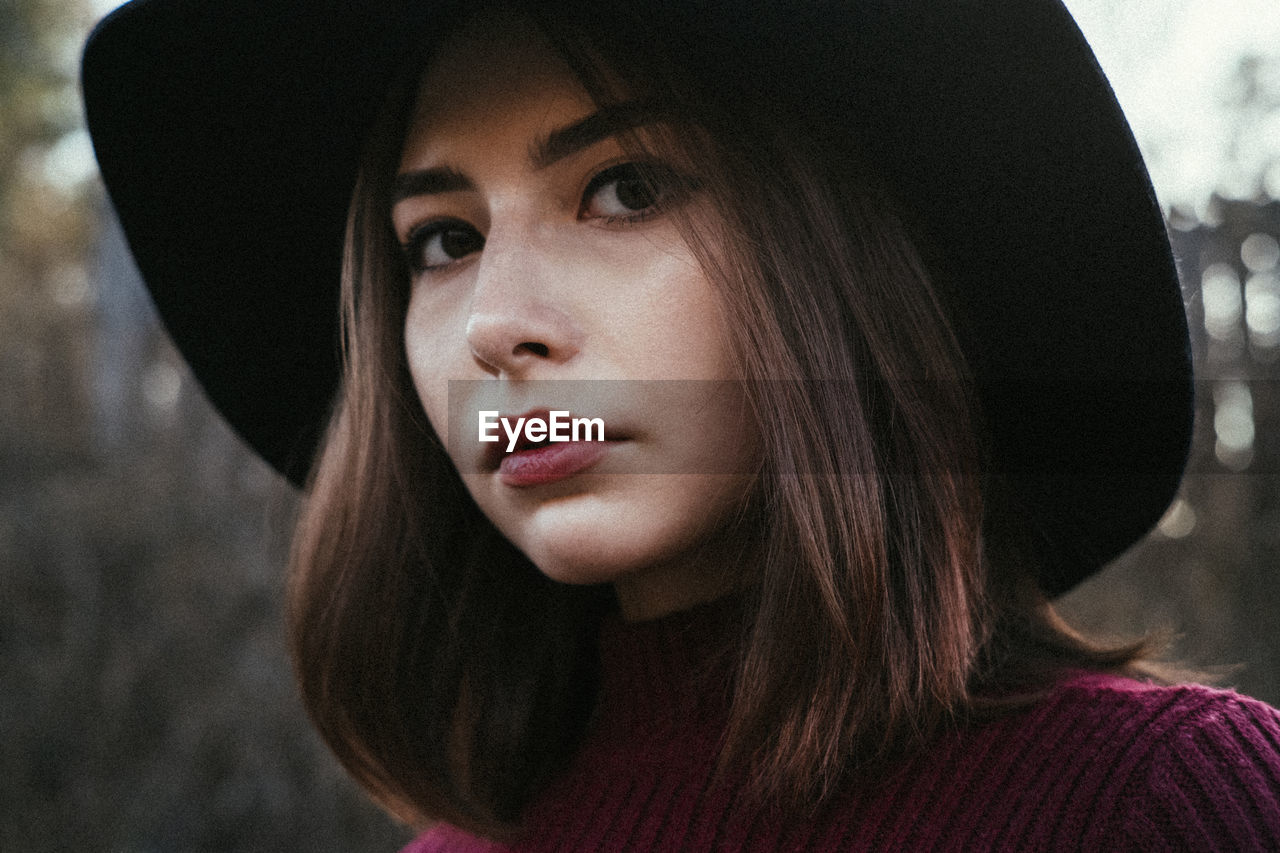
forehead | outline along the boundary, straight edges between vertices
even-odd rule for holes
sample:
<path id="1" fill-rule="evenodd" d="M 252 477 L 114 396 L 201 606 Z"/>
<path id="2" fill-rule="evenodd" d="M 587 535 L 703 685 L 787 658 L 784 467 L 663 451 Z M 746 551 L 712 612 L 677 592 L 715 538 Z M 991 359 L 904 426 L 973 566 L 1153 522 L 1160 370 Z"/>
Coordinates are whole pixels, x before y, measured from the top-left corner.
<path id="1" fill-rule="evenodd" d="M 539 28 L 525 17 L 491 11 L 474 17 L 435 52 L 421 78 L 405 141 L 402 161 L 448 157 L 457 149 L 468 150 L 485 145 L 485 139 L 511 133 L 544 132 L 590 111 L 594 104 L 585 89 Z"/>

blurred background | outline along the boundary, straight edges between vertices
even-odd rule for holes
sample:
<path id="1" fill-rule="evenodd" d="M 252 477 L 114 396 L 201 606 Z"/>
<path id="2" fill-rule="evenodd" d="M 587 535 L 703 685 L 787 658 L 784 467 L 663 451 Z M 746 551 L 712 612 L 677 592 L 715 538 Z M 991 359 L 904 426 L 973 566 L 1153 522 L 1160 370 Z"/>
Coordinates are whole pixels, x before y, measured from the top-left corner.
<path id="1" fill-rule="evenodd" d="M 0 851 L 395 850 L 407 837 L 348 783 L 306 726 L 284 654 L 280 622 L 282 569 L 296 496 L 233 437 L 213 413 L 158 327 L 109 212 L 82 125 L 76 77 L 80 47 L 93 22 L 116 4 L 102 0 L 0 0 Z M 1195 666 L 1231 666 L 1222 681 L 1275 704 L 1280 702 L 1280 196 L 1280 4 L 1269 0 L 1068 0 L 1134 125 L 1173 230 L 1201 380 L 1195 456 L 1181 496 L 1150 537 L 1062 603 L 1080 627 L 1117 638 L 1166 627 L 1176 633 L 1175 656 Z"/>

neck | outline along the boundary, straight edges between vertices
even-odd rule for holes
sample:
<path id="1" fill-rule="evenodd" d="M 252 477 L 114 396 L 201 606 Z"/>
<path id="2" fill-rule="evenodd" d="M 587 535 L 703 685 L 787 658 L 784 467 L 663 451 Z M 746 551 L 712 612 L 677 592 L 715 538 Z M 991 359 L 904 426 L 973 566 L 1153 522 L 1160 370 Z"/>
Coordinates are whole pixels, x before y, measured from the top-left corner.
<path id="1" fill-rule="evenodd" d="M 603 701 L 599 723 L 604 726 L 608 737 L 634 737 L 623 733 L 637 729 L 652 733 L 656 730 L 674 731 L 688 725 L 690 715 L 714 714 L 718 720 L 728 709 L 728 696 L 742 629 L 742 603 L 738 596 L 729 595 L 648 621 L 626 621 L 619 613 L 607 619 L 601 629 L 600 650 L 603 673 Z"/>
<path id="2" fill-rule="evenodd" d="M 719 532 L 674 558 L 647 567 L 617 579 L 613 584 L 622 618 L 629 622 L 652 620 L 722 598 L 741 588 L 754 576 L 760 549 L 759 536 L 751 534 L 742 524 L 723 525 Z"/>

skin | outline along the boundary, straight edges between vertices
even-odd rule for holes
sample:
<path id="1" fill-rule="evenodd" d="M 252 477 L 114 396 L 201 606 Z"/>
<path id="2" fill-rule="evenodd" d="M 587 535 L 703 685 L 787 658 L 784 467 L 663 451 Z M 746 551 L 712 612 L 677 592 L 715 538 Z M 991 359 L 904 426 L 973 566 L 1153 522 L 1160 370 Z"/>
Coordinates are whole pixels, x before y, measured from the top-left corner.
<path id="1" fill-rule="evenodd" d="M 745 412 L 718 296 L 669 215 L 675 205 L 704 218 L 695 183 L 668 179 L 640 185 L 616 136 L 562 149 L 552 163 L 530 156 L 551 136 L 600 110 L 532 26 L 480 19 L 446 45 L 427 68 L 402 152 L 398 176 L 407 189 L 392 207 L 392 224 L 415 269 L 404 334 L 409 366 L 423 408 L 480 508 L 547 576 L 566 583 L 613 583 L 625 618 L 646 619 L 721 596 L 741 571 L 743 539 L 735 530 L 758 463 L 757 442 Z M 585 470 L 552 483 L 517 486 L 505 482 L 491 446 L 479 444 L 474 426 L 476 409 L 495 409 L 512 416 L 543 408 L 568 409 L 578 416 L 604 418 L 609 443 L 601 459 Z"/>

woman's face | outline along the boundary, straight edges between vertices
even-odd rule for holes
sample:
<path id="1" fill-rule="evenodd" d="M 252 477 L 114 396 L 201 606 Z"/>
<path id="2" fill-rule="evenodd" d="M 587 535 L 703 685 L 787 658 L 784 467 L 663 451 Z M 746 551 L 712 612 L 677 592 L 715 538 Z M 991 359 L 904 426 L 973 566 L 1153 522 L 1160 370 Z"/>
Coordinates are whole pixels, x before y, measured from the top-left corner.
<path id="1" fill-rule="evenodd" d="M 750 490 L 757 452 L 716 292 L 671 219 L 675 207 L 705 222 L 695 179 L 672 164 L 627 156 L 616 135 L 623 130 L 644 131 L 656 118 L 634 105 L 601 110 L 533 27 L 489 20 L 476 23 L 441 50 L 427 70 L 402 151 L 392 218 L 414 276 L 403 336 L 417 395 L 474 499 L 495 525 L 549 577 L 569 583 L 613 582 L 628 618 L 650 617 L 717 596 L 731 583 L 736 552 L 731 527 Z M 553 411 L 603 420 L 605 441 L 524 443 L 508 453 L 507 424 Z M 497 442 L 479 441 L 480 411 L 497 412 L 488 418 Z"/>

